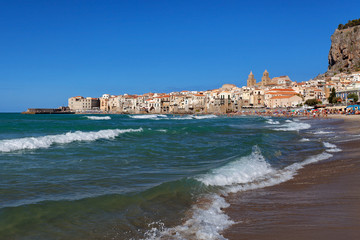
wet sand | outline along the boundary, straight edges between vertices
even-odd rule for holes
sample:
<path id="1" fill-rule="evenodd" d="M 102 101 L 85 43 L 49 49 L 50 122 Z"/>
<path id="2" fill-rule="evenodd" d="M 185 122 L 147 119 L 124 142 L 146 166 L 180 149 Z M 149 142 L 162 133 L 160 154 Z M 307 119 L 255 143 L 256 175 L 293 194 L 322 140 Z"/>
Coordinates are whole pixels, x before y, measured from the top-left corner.
<path id="1" fill-rule="evenodd" d="M 231 206 L 224 210 L 236 223 L 224 232 L 223 236 L 231 240 L 248 239 L 296 239 L 317 239 L 321 240 L 342 239 L 360 239 L 360 140 L 353 140 L 336 145 L 344 151 L 337 153 L 333 153 L 334 157 L 326 161 L 304 166 L 292 180 L 275 186 L 231 195 L 227 199 Z M 360 116 L 341 116 L 342 121 L 339 125 L 342 131 L 359 132 L 360 122 Z"/>

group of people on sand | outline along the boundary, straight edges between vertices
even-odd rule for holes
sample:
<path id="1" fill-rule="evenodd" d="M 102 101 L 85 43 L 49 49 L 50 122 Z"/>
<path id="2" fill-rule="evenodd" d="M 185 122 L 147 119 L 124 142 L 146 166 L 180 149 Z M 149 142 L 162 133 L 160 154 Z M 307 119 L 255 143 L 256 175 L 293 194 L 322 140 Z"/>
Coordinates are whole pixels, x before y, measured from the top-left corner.
<path id="1" fill-rule="evenodd" d="M 307 117 L 319 118 L 322 117 L 328 117 L 328 115 L 342 115 L 344 114 L 349 115 L 360 114 L 360 110 L 358 109 L 332 109 L 323 108 L 319 109 L 312 109 L 302 110 L 287 109 L 257 110 L 251 109 L 253 110 L 244 110 L 239 112 L 233 113 L 228 113 L 227 116 L 261 116 L 284 117 L 300 117 L 298 116 Z"/>

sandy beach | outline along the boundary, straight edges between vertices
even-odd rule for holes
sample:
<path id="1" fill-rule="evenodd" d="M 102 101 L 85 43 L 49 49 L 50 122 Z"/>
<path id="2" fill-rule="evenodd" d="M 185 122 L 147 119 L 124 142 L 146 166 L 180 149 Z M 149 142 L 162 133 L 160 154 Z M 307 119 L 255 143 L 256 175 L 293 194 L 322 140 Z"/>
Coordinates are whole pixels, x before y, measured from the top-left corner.
<path id="1" fill-rule="evenodd" d="M 232 205 L 225 211 L 236 223 L 224 232 L 223 236 L 231 240 L 240 239 L 354 239 L 359 239 L 360 235 L 360 153 L 358 149 L 360 145 L 360 140 L 352 140 L 336 144 L 344 151 L 337 153 L 329 160 L 305 166 L 292 180 L 275 186 L 252 191 L 239 193 L 230 195 L 226 200 Z M 360 134 L 359 127 L 360 115 L 329 115 L 329 118 L 340 119 L 333 124 L 339 132 L 345 133 Z"/>

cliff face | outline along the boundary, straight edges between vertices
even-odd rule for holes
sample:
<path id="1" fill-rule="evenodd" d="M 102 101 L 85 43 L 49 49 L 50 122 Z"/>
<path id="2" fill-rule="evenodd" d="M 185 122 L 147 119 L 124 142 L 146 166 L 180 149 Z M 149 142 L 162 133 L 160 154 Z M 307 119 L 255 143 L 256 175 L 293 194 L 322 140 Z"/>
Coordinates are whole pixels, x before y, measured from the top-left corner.
<path id="1" fill-rule="evenodd" d="M 329 64 L 327 73 L 335 73 L 351 71 L 360 71 L 360 26 L 356 26 L 345 29 L 341 30 L 337 29 L 331 37 L 331 46 L 328 57 Z"/>

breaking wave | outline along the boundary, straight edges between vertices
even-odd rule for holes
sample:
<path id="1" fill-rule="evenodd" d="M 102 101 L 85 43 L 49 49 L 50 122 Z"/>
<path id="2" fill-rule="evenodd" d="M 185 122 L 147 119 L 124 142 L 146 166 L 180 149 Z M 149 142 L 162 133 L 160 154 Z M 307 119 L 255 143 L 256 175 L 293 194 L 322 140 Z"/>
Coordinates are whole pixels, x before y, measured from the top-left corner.
<path id="1" fill-rule="evenodd" d="M 143 115 L 127 115 L 131 118 L 138 119 L 150 119 L 157 120 L 167 118 L 167 116 L 166 115 L 156 114 L 148 114 Z"/>
<path id="2" fill-rule="evenodd" d="M 230 163 L 224 166 L 214 170 L 210 173 L 199 177 L 197 179 L 206 185 L 219 186 L 225 186 L 235 184 L 239 184 L 251 182 L 260 177 L 270 173 L 273 171 L 269 163 L 267 163 L 265 159 L 262 155 L 259 148 L 256 145 L 253 149 L 252 153 L 248 156 L 243 157 L 236 161 Z"/>
<path id="3" fill-rule="evenodd" d="M 160 228 L 154 227 L 145 234 L 145 239 L 148 240 L 171 239 L 176 239 L 181 240 L 188 239 L 211 240 L 226 239 L 219 233 L 235 223 L 221 210 L 230 206 L 223 197 L 214 194 L 213 196 L 208 196 L 210 201 L 206 201 L 203 203 L 199 203 L 193 206 L 192 210 L 192 217 L 183 224 L 172 228 L 165 228 L 162 224 Z"/>
<path id="4" fill-rule="evenodd" d="M 283 131 L 296 131 L 308 129 L 312 126 L 311 125 L 307 123 L 295 122 L 290 120 L 286 120 L 286 123 L 276 128 L 274 128 L 274 130 Z"/>
<path id="5" fill-rule="evenodd" d="M 270 118 L 271 119 L 267 120 L 267 123 L 272 125 L 276 125 L 281 123 L 279 121 L 275 121 Z"/>
<path id="6" fill-rule="evenodd" d="M 86 116 L 88 119 L 93 120 L 111 120 L 111 117 L 109 116 Z"/>
<path id="7" fill-rule="evenodd" d="M 196 239 L 205 240 L 225 239 L 221 234 L 222 231 L 235 223 L 224 213 L 223 208 L 230 206 L 220 194 L 226 195 L 232 193 L 273 186 L 292 179 L 297 173 L 297 171 L 306 165 L 330 158 L 332 155 L 326 152 L 321 153 L 310 157 L 299 163 L 292 164 L 282 169 L 276 169 L 267 163 L 258 146 L 254 146 L 251 154 L 243 157 L 222 167 L 212 170 L 210 173 L 202 175 L 196 178 L 199 181 L 208 186 L 220 187 L 220 193 L 204 196 L 211 200 L 195 204 L 192 208 L 192 217 L 187 220 L 184 224 L 171 228 L 153 228 L 145 234 L 145 239 Z"/>
<path id="8" fill-rule="evenodd" d="M 32 149 L 47 148 L 54 144 L 65 144 L 77 141 L 94 141 L 100 139 L 112 139 L 119 135 L 123 133 L 134 132 L 141 132 L 142 128 L 137 129 L 112 129 L 96 131 L 88 132 L 77 131 L 75 132 L 69 132 L 64 134 L 41 136 L 43 137 L 30 137 L 15 139 L 0 140 L 0 152 L 10 152 L 19 150 Z"/>
<path id="9" fill-rule="evenodd" d="M 215 115 L 197 115 L 193 116 L 193 118 L 198 119 L 204 119 L 217 118 L 217 116 Z"/>

